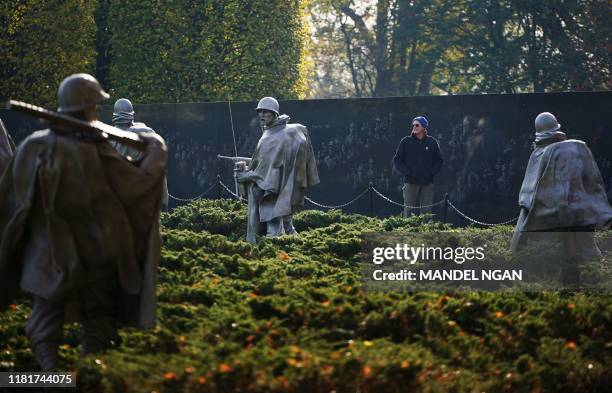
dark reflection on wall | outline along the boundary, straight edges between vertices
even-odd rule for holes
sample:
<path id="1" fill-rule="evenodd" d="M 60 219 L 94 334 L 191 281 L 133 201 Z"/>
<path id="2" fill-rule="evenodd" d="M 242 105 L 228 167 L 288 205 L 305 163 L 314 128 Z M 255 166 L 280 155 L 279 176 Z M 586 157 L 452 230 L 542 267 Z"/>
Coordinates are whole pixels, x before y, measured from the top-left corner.
<path id="1" fill-rule="evenodd" d="M 293 120 L 309 127 L 322 183 L 310 190 L 309 195 L 313 200 L 330 205 L 340 204 L 352 199 L 372 182 L 383 194 L 401 203 L 401 180 L 392 174 L 391 161 L 400 139 L 409 133 L 412 117 L 425 114 L 430 120 L 430 134 L 438 139 L 445 161 L 442 171 L 436 180 L 434 201 L 441 200 L 446 191 L 453 203 L 470 216 L 485 222 L 499 222 L 517 215 L 517 195 L 530 152 L 533 138 L 533 121 L 538 112 L 549 111 L 554 112 L 570 137 L 582 139 L 590 146 L 599 165 L 608 191 L 612 183 L 612 141 L 610 125 L 612 121 L 612 92 L 543 94 L 460 96 L 293 101 L 281 101 L 281 113 L 289 114 Z M 234 155 L 231 119 L 233 123 L 238 155 L 250 157 L 261 134 L 254 110 L 255 102 L 231 103 L 232 120 L 228 103 L 210 103 L 136 105 L 136 120 L 145 122 L 164 136 L 169 147 L 168 178 L 169 190 L 172 195 L 185 198 L 196 196 L 214 184 L 218 174 L 227 185 L 232 185 L 232 163 L 216 159 L 217 154 Z M 21 140 L 32 131 L 42 127 L 42 123 L 2 110 L 0 115 L 15 138 Z M 400 209 L 374 196 L 374 212 L 381 217 L 399 213 Z M 370 202 L 367 196 L 344 210 L 369 214 Z M 107 106 L 101 110 L 102 121 L 110 121 L 112 108 Z M 458 223 L 466 222 L 450 211 L 448 220 Z M 215 189 L 210 196 L 218 195 Z M 441 214 L 439 207 L 434 213 Z"/>

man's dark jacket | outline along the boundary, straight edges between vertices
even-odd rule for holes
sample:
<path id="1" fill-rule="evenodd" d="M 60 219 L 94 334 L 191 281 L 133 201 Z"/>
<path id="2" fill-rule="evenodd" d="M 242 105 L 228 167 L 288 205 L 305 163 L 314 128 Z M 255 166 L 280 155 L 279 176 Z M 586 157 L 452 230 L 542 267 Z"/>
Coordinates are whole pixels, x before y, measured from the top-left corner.
<path id="1" fill-rule="evenodd" d="M 393 160 L 394 169 L 404 176 L 404 183 L 423 185 L 432 183 L 435 176 L 440 171 L 443 161 L 438 143 L 434 137 L 426 136 L 420 140 L 413 134 L 402 139 L 398 147 Z"/>

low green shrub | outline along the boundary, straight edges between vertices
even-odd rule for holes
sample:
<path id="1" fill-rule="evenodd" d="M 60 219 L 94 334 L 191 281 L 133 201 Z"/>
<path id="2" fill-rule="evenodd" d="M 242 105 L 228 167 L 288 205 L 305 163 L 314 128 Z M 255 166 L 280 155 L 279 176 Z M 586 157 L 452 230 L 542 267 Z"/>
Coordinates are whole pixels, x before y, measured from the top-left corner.
<path id="1" fill-rule="evenodd" d="M 383 220 L 338 212 L 302 211 L 293 218 L 300 235 L 263 239 L 256 245 L 245 243 L 246 209 L 239 202 L 199 200 L 163 215 L 163 244 L 158 287 L 157 326 L 151 330 L 121 329 L 121 347 L 79 361 L 77 324 L 66 327 L 66 343 L 60 350 L 60 369 L 78 369 L 79 390 L 90 392 L 156 391 L 161 392 L 406 392 L 470 392 L 477 391 L 532 392 L 607 392 L 612 374 L 612 295 L 605 293 L 512 292 L 365 292 L 362 287 L 359 262 L 363 233 L 380 231 L 411 232 L 459 231 L 471 240 L 486 241 L 493 253 L 504 259 L 507 245 L 491 233 L 510 234 L 510 226 L 481 231 L 475 228 L 459 229 L 415 217 L 408 219 L 394 217 Z M 27 298 L 21 298 L 0 316 L 0 371 L 38 369 L 23 330 L 30 307 Z"/>

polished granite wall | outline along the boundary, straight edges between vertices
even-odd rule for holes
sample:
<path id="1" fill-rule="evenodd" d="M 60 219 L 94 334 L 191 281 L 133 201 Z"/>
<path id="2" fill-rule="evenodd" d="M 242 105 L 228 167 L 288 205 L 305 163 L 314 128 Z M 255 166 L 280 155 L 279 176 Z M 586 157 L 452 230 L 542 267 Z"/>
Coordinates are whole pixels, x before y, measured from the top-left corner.
<path id="1" fill-rule="evenodd" d="M 538 112 L 549 111 L 554 113 L 570 137 L 584 140 L 592 150 L 599 164 L 607 189 L 612 185 L 612 92 L 460 96 L 414 97 L 280 101 L 281 112 L 291 116 L 292 121 L 308 126 L 317 159 L 321 183 L 307 193 L 315 201 L 329 205 L 340 204 L 350 200 L 372 182 L 380 192 L 401 203 L 401 180 L 392 174 L 391 161 L 400 139 L 409 133 L 412 117 L 426 115 L 430 122 L 430 135 L 438 139 L 445 162 L 443 168 L 435 183 L 435 200 L 441 200 L 446 191 L 455 205 L 472 217 L 487 222 L 499 222 L 517 215 L 517 196 L 530 151 L 533 137 L 533 121 Z M 227 102 L 215 103 L 196 103 L 135 105 L 136 121 L 144 122 L 164 136 L 169 147 L 168 182 L 171 195 L 183 198 L 195 197 L 215 183 L 218 174 L 227 185 L 233 186 L 231 163 L 217 159 L 216 154 L 234 155 L 229 107 Z M 261 133 L 254 109 L 256 102 L 230 103 L 239 156 L 250 156 Z M 0 116 L 17 141 L 34 130 L 45 126 L 39 121 L 2 110 Z M 373 208 L 376 215 L 385 216 L 399 213 L 400 209 L 374 195 Z M 344 210 L 370 214 L 370 201 L 367 195 Z M 103 121 L 110 122 L 112 107 L 104 106 L 101 115 Z M 461 224 L 463 219 L 451 212 L 448 219 Z M 217 196 L 216 188 L 209 196 Z"/>

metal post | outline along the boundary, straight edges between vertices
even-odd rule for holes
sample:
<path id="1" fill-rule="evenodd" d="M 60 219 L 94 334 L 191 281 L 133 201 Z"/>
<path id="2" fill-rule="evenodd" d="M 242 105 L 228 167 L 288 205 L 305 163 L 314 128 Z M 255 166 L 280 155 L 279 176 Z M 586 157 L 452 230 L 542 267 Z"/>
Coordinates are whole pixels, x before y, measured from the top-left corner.
<path id="1" fill-rule="evenodd" d="M 220 175 L 217 175 L 217 199 L 221 199 L 222 193 L 221 183 L 221 179 Z"/>
<path id="2" fill-rule="evenodd" d="M 370 216 L 373 217 L 374 217 L 373 198 L 373 184 L 371 181 L 369 184 L 369 198 L 370 212 Z"/>
<path id="3" fill-rule="evenodd" d="M 446 223 L 447 221 L 448 202 L 448 193 L 445 193 L 444 196 L 444 203 L 443 218 L 443 222 Z"/>

